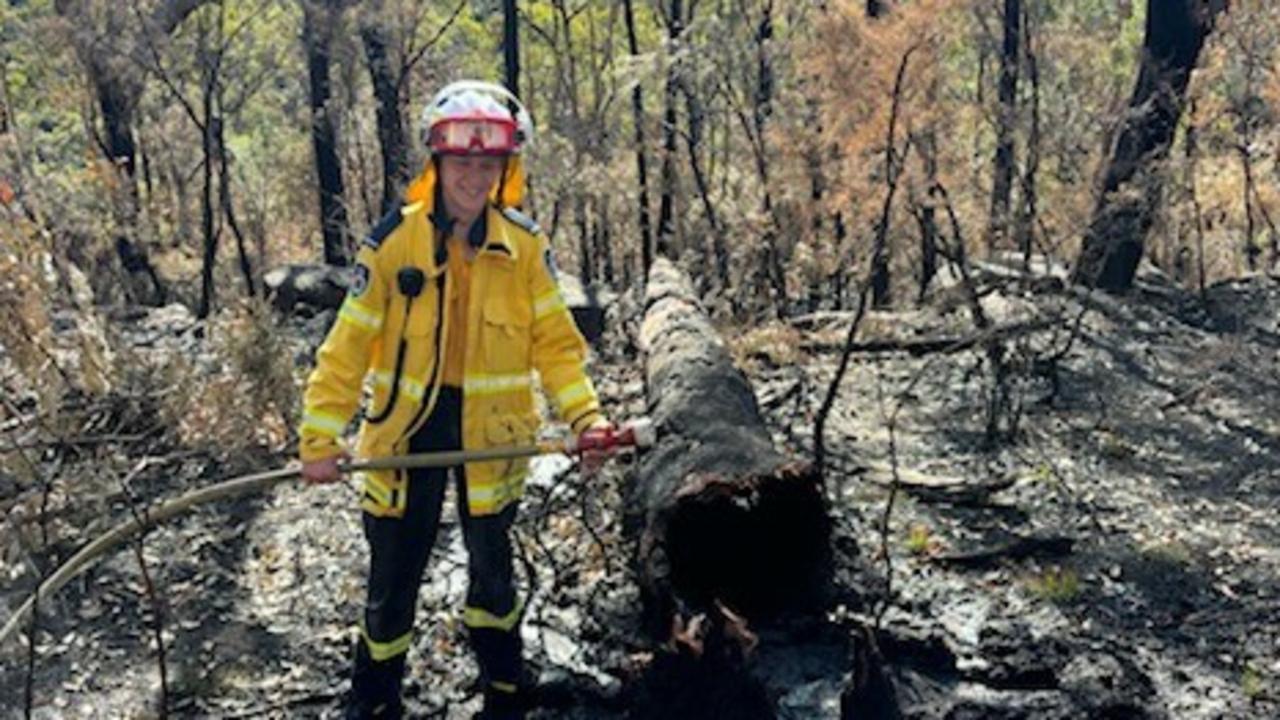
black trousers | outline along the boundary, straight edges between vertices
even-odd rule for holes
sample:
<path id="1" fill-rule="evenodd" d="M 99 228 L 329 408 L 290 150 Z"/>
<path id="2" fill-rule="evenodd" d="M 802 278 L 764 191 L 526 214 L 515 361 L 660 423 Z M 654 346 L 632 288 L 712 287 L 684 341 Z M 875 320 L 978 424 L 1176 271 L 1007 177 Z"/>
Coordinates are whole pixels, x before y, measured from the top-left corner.
<path id="1" fill-rule="evenodd" d="M 464 467 L 411 470 L 403 518 L 377 517 L 366 513 L 362 521 L 371 552 L 367 599 L 352 679 L 353 701 L 369 716 L 398 714 L 406 654 L 411 640 L 419 588 L 438 530 L 444 496 L 450 470 L 456 479 L 459 516 L 468 557 L 468 587 L 464 617 L 486 691 L 514 692 L 522 674 L 518 602 L 513 580 L 512 551 L 509 532 L 517 509 L 512 504 L 496 515 L 471 516 L 467 508 Z M 410 452 L 453 450 L 461 447 L 461 389 L 443 386 L 435 408 L 425 424 L 410 440 Z"/>

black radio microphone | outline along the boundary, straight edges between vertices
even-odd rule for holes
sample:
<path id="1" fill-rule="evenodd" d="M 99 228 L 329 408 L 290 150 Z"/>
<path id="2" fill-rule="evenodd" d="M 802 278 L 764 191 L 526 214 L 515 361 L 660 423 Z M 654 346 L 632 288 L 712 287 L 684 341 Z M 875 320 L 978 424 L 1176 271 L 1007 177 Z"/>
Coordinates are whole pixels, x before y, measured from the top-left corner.
<path id="1" fill-rule="evenodd" d="M 424 284 L 424 273 L 419 269 L 415 267 L 406 267 L 399 270 L 397 274 L 397 281 L 398 287 L 401 293 L 410 298 L 414 298 L 421 294 Z"/>

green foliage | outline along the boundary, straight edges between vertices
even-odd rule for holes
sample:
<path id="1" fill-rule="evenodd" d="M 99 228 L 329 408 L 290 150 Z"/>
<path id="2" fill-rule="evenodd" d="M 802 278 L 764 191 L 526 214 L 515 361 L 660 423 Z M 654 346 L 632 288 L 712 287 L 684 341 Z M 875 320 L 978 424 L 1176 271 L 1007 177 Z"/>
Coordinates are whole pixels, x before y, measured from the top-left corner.
<path id="1" fill-rule="evenodd" d="M 1076 601 L 1082 592 L 1081 582 L 1076 571 L 1070 568 L 1064 568 L 1057 566 L 1052 566 L 1027 580 L 1027 586 L 1034 596 L 1042 600 L 1059 604 L 1067 604 Z"/>
<path id="2" fill-rule="evenodd" d="M 1251 700 L 1256 700 L 1262 698 L 1266 692 L 1266 685 L 1262 671 L 1252 662 L 1247 662 L 1244 667 L 1241 673 L 1240 682 L 1241 691 L 1245 696 Z"/>
<path id="3" fill-rule="evenodd" d="M 905 543 L 907 551 L 913 555 L 920 556 L 926 554 L 930 550 L 933 543 L 932 535 L 928 526 L 921 523 L 914 523 L 909 527 Z"/>
<path id="4" fill-rule="evenodd" d="M 1037 466 L 1027 478 L 1031 482 L 1042 484 L 1050 482 L 1054 480 L 1054 476 L 1053 467 L 1046 463 Z"/>
<path id="5" fill-rule="evenodd" d="M 0 61 L 4 62 L 7 95 L 14 123 L 34 147 L 29 154 L 37 175 L 55 174 L 68 167 L 82 164 L 90 146 L 81 112 L 82 106 L 73 101 L 80 93 L 80 74 L 74 54 L 59 38 L 59 30 L 45 17 L 52 11 L 50 2 L 31 2 L 14 7 L 6 3 L 0 11 Z"/>

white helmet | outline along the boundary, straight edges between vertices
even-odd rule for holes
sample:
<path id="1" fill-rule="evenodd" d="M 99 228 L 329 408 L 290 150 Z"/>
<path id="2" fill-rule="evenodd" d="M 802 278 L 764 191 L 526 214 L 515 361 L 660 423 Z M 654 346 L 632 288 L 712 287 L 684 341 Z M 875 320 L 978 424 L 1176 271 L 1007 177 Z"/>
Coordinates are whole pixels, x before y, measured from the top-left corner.
<path id="1" fill-rule="evenodd" d="M 503 87 L 487 82 L 465 80 L 449 84 L 438 92 L 423 111 L 424 142 L 433 155 L 450 154 L 505 155 L 518 154 L 533 138 L 533 125 L 529 113 L 516 97 Z"/>

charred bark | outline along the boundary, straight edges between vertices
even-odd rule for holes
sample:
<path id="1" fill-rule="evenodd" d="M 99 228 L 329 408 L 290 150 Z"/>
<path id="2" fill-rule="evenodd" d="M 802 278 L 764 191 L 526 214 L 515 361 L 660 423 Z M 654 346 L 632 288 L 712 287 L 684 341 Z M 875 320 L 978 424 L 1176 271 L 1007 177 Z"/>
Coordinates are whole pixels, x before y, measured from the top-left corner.
<path id="1" fill-rule="evenodd" d="M 787 460 L 774 448 L 749 381 L 733 364 L 727 350 L 694 298 L 688 278 L 668 261 L 657 259 L 649 278 L 640 342 L 648 354 L 646 371 L 650 408 L 660 436 L 657 446 L 641 461 L 628 526 L 639 533 L 639 565 L 647 626 L 658 636 L 669 635 L 682 610 L 696 613 L 723 606 L 750 619 L 766 618 L 782 612 L 815 608 L 825 595 L 830 574 L 829 525 L 819 477 L 811 466 Z"/>
<path id="2" fill-rule="evenodd" d="M 513 95 L 520 96 L 519 78 L 520 72 L 518 20 L 517 4 L 515 0 L 503 0 L 503 32 L 502 51 L 504 60 L 505 84 Z"/>
<path id="3" fill-rule="evenodd" d="M 1151 0 L 1148 8 L 1141 66 L 1129 107 L 1111 151 L 1099 197 L 1081 249 L 1073 279 L 1079 283 L 1117 293 L 1131 287 L 1163 188 L 1162 160 L 1167 156 L 1181 115 L 1190 78 L 1215 17 L 1225 8 L 1225 1 L 1174 0 L 1159 3 Z"/>
<path id="4" fill-rule="evenodd" d="M 631 96 L 636 155 L 638 190 L 638 209 L 642 266 L 642 272 L 647 278 L 652 262 L 653 246 L 649 202 L 647 160 L 644 129 L 645 119 L 642 90 L 639 83 L 635 83 Z M 634 12 L 631 0 L 624 0 L 623 7 L 628 40 L 628 50 L 632 57 L 639 56 L 638 43 L 635 28 Z"/>
<path id="5" fill-rule="evenodd" d="M 673 258 L 678 256 L 675 246 L 675 197 L 678 190 L 675 163 L 677 149 L 676 106 L 680 72 L 676 60 L 672 59 L 668 66 L 664 92 L 663 131 L 663 158 L 661 168 L 661 185 L 656 244 L 656 253 L 662 257 Z M 666 22 L 668 34 L 667 38 L 674 53 L 683 33 L 684 14 L 681 0 L 671 0 Z"/>
<path id="6" fill-rule="evenodd" d="M 1018 111 L 1017 96 L 1020 62 L 1019 45 L 1022 13 L 1021 0 L 1004 0 L 1003 35 L 998 90 L 999 104 L 996 153 L 994 160 L 994 174 L 987 239 L 987 250 L 989 255 L 997 249 L 1003 249 L 1008 237 L 1011 199 L 1015 169 L 1015 134 Z"/>
<path id="7" fill-rule="evenodd" d="M 335 265 L 346 265 L 349 261 L 347 243 L 349 223 L 344 197 L 345 191 L 338 142 L 338 124 L 331 94 L 330 68 L 337 25 L 342 8 L 340 3 L 333 0 L 302 0 L 309 85 L 309 99 L 312 117 L 311 133 L 317 176 L 325 263 Z"/>
<path id="8" fill-rule="evenodd" d="M 382 196 L 380 201 L 381 215 L 399 206 L 401 190 L 409 181 L 409 142 L 402 117 L 400 97 L 400 81 L 392 64 L 391 43 L 380 3 L 376 3 L 362 23 L 360 33 L 375 98 L 377 126 L 383 169 Z"/>

